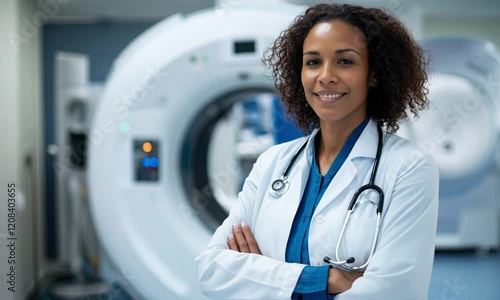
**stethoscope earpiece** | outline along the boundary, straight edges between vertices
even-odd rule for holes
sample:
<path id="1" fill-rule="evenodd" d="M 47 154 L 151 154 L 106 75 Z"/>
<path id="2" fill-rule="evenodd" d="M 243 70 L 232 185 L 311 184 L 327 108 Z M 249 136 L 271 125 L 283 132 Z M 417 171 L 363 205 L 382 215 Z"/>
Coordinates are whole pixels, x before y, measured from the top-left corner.
<path id="1" fill-rule="evenodd" d="M 323 260 L 324 262 L 332 265 L 336 265 L 351 264 L 355 262 L 355 258 L 354 257 L 350 257 L 344 261 L 333 261 L 330 257 L 326 256 L 325 256 Z"/>

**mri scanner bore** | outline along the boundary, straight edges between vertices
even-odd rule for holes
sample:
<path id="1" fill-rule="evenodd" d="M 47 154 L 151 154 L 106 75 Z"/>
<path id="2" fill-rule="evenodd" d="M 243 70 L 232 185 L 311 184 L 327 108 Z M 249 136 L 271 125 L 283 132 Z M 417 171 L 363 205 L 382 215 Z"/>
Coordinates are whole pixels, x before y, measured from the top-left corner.
<path id="1" fill-rule="evenodd" d="M 271 145 L 298 136 L 298 132 L 278 122 L 283 120 L 272 83 L 264 76 L 261 61 L 262 53 L 288 24 L 306 8 L 283 4 L 247 5 L 243 4 L 221 16 L 214 10 L 207 10 L 186 16 L 174 15 L 144 33 L 125 49 L 115 62 L 94 116 L 91 134 L 102 137 L 89 144 L 88 176 L 91 213 L 100 242 L 114 267 L 143 299 L 206 299 L 198 289 L 197 274 L 193 260 L 206 245 L 214 230 L 227 215 L 256 157 Z M 472 180 L 466 185 L 443 181 L 441 197 L 448 200 L 449 216 L 440 209 L 442 247 L 480 246 L 498 247 L 498 218 L 492 213 L 495 201 L 491 196 L 499 176 L 488 168 L 488 173 L 479 181 Z M 467 68 L 478 69 L 478 62 L 485 62 L 498 71 L 497 54 L 480 55 L 473 63 L 463 57 L 477 52 L 476 48 L 464 48 L 463 55 L 451 56 L 442 64 L 435 64 L 434 69 L 450 79 L 487 82 L 483 77 L 467 78 L 466 72 L 456 71 L 461 61 L 469 61 Z M 470 186 L 467 196 L 482 189 L 483 200 L 473 212 L 459 192 L 463 186 Z M 471 222 L 477 226 L 486 218 L 491 226 L 481 238 L 466 230 Z M 418 135 L 422 123 L 407 125 L 407 137 L 416 141 L 428 139 Z M 424 48 L 432 48 L 435 53 L 447 53 L 451 46 L 423 43 Z M 431 87 L 431 91 L 440 85 L 443 90 L 451 89 L 456 81 L 444 80 Z M 451 138 L 444 148 L 452 151 L 462 147 Z M 494 151 L 489 148 L 486 156 L 489 163 L 480 162 L 482 167 L 491 166 Z M 499 120 L 497 114 L 482 119 L 489 126 Z M 478 167 L 470 167 L 474 172 L 458 176 L 465 179 L 478 174 Z M 498 126 L 492 136 L 496 146 L 486 143 L 487 147 L 497 147 Z M 498 111 L 498 98 L 492 96 L 495 108 L 487 112 Z M 444 55 L 435 55 L 434 62 L 441 60 Z M 103 123 L 117 129 L 111 131 Z"/>

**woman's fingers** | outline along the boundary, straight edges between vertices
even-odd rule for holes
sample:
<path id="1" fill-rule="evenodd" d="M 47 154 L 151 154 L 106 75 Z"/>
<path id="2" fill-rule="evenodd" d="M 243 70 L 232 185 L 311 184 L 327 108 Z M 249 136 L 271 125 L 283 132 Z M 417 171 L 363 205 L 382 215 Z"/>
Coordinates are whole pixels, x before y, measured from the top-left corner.
<path id="1" fill-rule="evenodd" d="M 238 247 L 234 238 L 234 235 L 232 234 L 231 233 L 228 237 L 228 242 L 227 240 L 228 247 L 230 250 L 239 251 L 238 248 Z"/>
<path id="2" fill-rule="evenodd" d="M 244 222 L 241 224 L 233 224 L 233 233 L 228 236 L 228 241 L 227 241 L 229 249 L 237 251 L 244 253 L 250 253 L 261 254 L 257 243 L 248 225 Z"/>
<path id="3" fill-rule="evenodd" d="M 247 222 L 242 222 L 241 225 L 241 229 L 246 240 L 250 253 L 261 254 L 257 243 L 251 231 L 249 226 L 245 223 Z"/>
<path id="4" fill-rule="evenodd" d="M 246 240 L 244 234 L 243 236 L 242 228 L 240 224 L 233 224 L 233 233 L 236 244 L 238 248 L 239 252 L 246 253 L 250 253 L 250 248 L 249 250 L 248 244 Z"/>

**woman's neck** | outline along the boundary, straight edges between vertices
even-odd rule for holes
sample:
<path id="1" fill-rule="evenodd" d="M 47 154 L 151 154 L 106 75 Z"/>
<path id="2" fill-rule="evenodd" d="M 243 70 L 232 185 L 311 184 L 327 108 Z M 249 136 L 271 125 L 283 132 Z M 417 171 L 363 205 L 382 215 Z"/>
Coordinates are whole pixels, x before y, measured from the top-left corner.
<path id="1" fill-rule="evenodd" d="M 362 119 L 351 122 L 339 122 L 335 123 L 323 122 L 320 121 L 320 126 L 321 130 L 320 132 L 321 136 L 316 153 L 318 161 L 321 161 L 325 163 L 329 166 L 333 161 L 341 150 L 344 145 L 349 137 L 358 125 L 362 123 L 365 117 L 362 118 Z"/>

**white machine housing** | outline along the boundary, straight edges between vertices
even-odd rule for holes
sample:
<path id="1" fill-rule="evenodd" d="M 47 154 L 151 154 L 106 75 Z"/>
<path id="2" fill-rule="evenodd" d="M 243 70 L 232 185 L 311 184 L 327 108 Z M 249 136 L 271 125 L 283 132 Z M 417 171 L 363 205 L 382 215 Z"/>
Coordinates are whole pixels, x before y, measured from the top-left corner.
<path id="1" fill-rule="evenodd" d="M 224 103 L 224 99 L 235 93 L 244 93 L 249 90 L 274 91 L 273 82 L 265 76 L 261 60 L 264 51 L 305 7 L 282 3 L 253 4 L 248 8 L 244 2 L 230 9 L 212 9 L 185 16 L 175 15 L 161 22 L 136 39 L 116 60 L 94 117 L 89 137 L 89 163 L 88 176 L 91 210 L 97 233 L 104 249 L 115 267 L 141 296 L 147 299 L 206 299 L 198 289 L 194 258 L 207 244 L 216 222 L 200 218 L 209 210 L 208 203 L 190 195 L 183 179 L 183 164 L 196 163 L 184 156 L 197 146 L 197 139 L 204 139 L 202 135 L 186 143 L 186 137 L 192 136 L 194 122 L 203 116 L 216 118 L 219 112 L 216 103 Z M 157 181 L 135 181 L 134 176 L 134 142 L 138 140 L 154 140 L 157 144 L 159 163 Z"/>
<path id="2" fill-rule="evenodd" d="M 422 41 L 421 46 L 431 54 L 429 96 L 431 107 L 416 121 L 404 124 L 399 134 L 413 141 L 433 155 L 440 169 L 440 199 L 436 248 L 440 250 L 476 249 L 482 251 L 500 248 L 500 242 L 500 92 L 500 55 L 492 43 L 480 40 L 467 38 L 437 38 Z"/>

